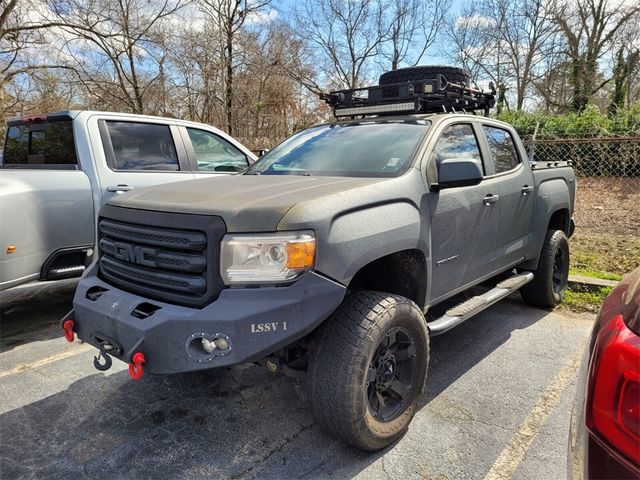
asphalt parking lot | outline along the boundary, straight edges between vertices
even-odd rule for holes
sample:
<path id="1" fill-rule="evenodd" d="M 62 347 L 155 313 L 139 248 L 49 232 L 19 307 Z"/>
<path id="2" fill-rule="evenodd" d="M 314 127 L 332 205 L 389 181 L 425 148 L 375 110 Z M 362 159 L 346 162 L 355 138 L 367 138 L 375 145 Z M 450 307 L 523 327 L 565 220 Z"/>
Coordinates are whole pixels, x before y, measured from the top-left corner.
<path id="1" fill-rule="evenodd" d="M 433 340 L 429 375 L 420 410 L 404 438 L 380 453 L 366 454 L 350 448 L 325 435 L 313 420 L 304 382 L 269 373 L 255 366 L 245 366 L 196 374 L 144 378 L 138 382 L 131 381 L 124 365 L 116 361 L 108 373 L 97 372 L 92 365 L 93 349 L 84 344 L 65 342 L 58 327 L 58 319 L 69 309 L 74 283 L 67 282 L 35 292 L 28 289 L 0 297 L 2 308 L 0 366 L 0 478 L 73 478 L 118 479 L 147 478 L 310 478 L 533 479 L 560 479 L 566 476 L 566 440 L 577 365 L 593 321 L 593 315 L 542 311 L 524 305 L 517 295 L 495 306 L 457 328 Z"/>

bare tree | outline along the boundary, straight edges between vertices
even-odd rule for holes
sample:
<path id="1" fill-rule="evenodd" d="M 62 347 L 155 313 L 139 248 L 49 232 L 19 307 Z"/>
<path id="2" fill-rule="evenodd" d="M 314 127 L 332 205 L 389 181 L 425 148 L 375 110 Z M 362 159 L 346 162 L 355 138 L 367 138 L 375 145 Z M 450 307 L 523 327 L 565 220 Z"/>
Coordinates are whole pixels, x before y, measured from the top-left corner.
<path id="1" fill-rule="evenodd" d="M 63 5 L 57 4 L 56 14 L 60 20 L 60 36 L 64 41 L 63 49 L 65 54 L 62 60 L 67 67 L 73 69 L 80 84 L 84 86 L 87 95 L 103 108 L 125 109 L 134 113 L 155 113 L 163 109 L 156 94 L 165 80 L 165 64 L 167 55 L 165 36 L 166 21 L 185 5 L 185 0 L 162 0 L 155 2 L 140 0 L 71 0 Z"/>
<path id="2" fill-rule="evenodd" d="M 447 34 L 449 41 L 448 49 L 450 58 L 468 68 L 476 80 L 490 80 L 496 85 L 498 92 L 498 110 L 507 107 L 511 98 L 517 111 L 523 109 L 528 95 L 534 86 L 534 82 L 544 74 L 547 60 L 555 44 L 556 26 L 549 17 L 544 7 L 546 0 L 524 0 L 518 3 L 511 0 L 485 0 L 480 4 L 467 4 L 464 8 L 461 16 L 450 19 Z"/>
<path id="3" fill-rule="evenodd" d="M 480 5 L 470 3 L 463 6 L 461 15 L 449 17 L 445 26 L 447 45 L 446 53 L 453 63 L 461 66 L 469 71 L 473 80 L 477 82 L 484 80 L 490 80 L 499 87 L 503 84 L 505 89 L 507 84 L 509 75 L 507 71 L 509 65 L 501 57 L 502 50 L 492 31 L 503 27 L 496 20 L 484 15 Z"/>
<path id="4" fill-rule="evenodd" d="M 546 113 L 565 113 L 570 110 L 571 96 L 571 88 L 569 82 L 569 74 L 570 66 L 566 56 L 560 48 L 548 50 L 540 67 L 541 72 L 533 82 L 533 86 L 537 100 L 535 105 Z"/>
<path id="5" fill-rule="evenodd" d="M 384 15 L 381 3 L 375 0 L 308 0 L 296 12 L 295 27 L 299 35 L 307 41 L 321 71 L 319 83 L 335 87 L 354 88 L 361 86 L 370 77 L 373 64 L 383 42 L 388 39 L 389 29 L 383 23 Z"/>
<path id="6" fill-rule="evenodd" d="M 597 81 L 598 63 L 615 45 L 617 37 L 625 25 L 637 18 L 640 13 L 640 4 L 626 4 L 622 2 L 617 2 L 613 5 L 611 0 L 579 0 L 569 3 L 557 0 L 552 6 L 553 17 L 563 35 L 566 45 L 566 54 L 570 62 L 570 75 L 569 79 L 573 89 L 572 108 L 575 112 L 583 110 L 592 96 L 610 80 Z"/>
<path id="7" fill-rule="evenodd" d="M 221 58 L 221 53 L 218 47 L 218 31 L 212 23 L 207 23 L 201 28 L 191 28 L 186 25 L 180 35 L 172 36 L 170 49 L 171 53 L 171 69 L 173 73 L 173 82 L 177 91 L 176 100 L 176 113 L 198 121 L 212 124 L 221 125 L 225 116 L 224 85 L 224 69 Z"/>
<path id="8" fill-rule="evenodd" d="M 626 110 L 630 110 L 632 105 L 640 100 L 640 15 L 634 15 L 632 19 L 624 26 L 617 40 L 616 48 L 623 51 L 625 55 L 625 69 L 626 79 L 625 106 Z"/>
<path id="9" fill-rule="evenodd" d="M 47 3 L 34 0 L 7 0 L 2 3 L 2 8 L 0 12 L 0 117 L 4 118 L 18 110 L 22 110 L 21 105 L 25 103 L 29 96 L 29 80 L 28 76 L 37 71 L 45 71 L 61 67 L 40 55 L 35 55 L 47 45 L 45 33 L 49 29 L 60 25 L 60 23 L 47 18 L 46 14 L 49 10 Z M 41 10 L 44 14 L 38 14 Z"/>
<path id="10" fill-rule="evenodd" d="M 515 96 L 515 108 L 520 111 L 524 106 L 528 90 L 539 77 L 547 55 L 552 51 L 557 27 L 552 21 L 545 8 L 546 0 L 525 0 L 516 3 L 510 0 L 485 0 L 482 9 L 483 15 L 492 19 L 493 23 L 497 28 L 487 28 L 486 32 L 505 64 Z"/>
<path id="11" fill-rule="evenodd" d="M 418 64 L 435 41 L 439 31 L 444 25 L 446 15 L 451 5 L 451 0 L 382 0 L 379 7 L 383 13 L 382 24 L 388 35 L 386 39 L 380 43 L 379 55 L 384 62 L 383 69 L 397 70 L 402 64 L 413 65 Z"/>
<path id="12" fill-rule="evenodd" d="M 218 42 L 224 77 L 224 93 L 227 133 L 233 134 L 233 117 L 234 107 L 233 103 L 234 91 L 234 72 L 236 49 L 236 39 L 248 19 L 259 17 L 270 4 L 272 0 L 199 0 L 199 4 L 202 11 L 217 30 L 219 35 Z"/>

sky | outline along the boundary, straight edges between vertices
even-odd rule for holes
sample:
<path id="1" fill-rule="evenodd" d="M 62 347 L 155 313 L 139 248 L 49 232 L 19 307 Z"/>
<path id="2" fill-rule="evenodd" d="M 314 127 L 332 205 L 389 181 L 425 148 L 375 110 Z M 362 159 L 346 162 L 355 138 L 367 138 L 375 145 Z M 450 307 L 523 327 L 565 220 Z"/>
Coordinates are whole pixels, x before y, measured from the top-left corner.
<path id="1" fill-rule="evenodd" d="M 440 46 L 436 44 L 429 49 L 420 64 L 427 64 L 440 65 L 451 64 L 451 60 L 443 54 L 439 53 L 441 50 Z M 305 0 L 273 0 L 271 5 L 278 13 L 278 15 L 287 20 L 290 20 L 291 12 L 297 3 L 300 3 Z M 465 0 L 452 0 L 452 4 L 450 14 L 454 15 L 459 13 L 462 9 Z"/>

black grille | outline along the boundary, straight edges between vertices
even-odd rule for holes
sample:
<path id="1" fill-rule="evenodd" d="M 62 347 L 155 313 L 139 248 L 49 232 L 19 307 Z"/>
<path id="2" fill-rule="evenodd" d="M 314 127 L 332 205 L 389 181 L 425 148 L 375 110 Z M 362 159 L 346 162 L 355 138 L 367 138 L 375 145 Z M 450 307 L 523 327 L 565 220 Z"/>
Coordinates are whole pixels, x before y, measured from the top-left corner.
<path id="1" fill-rule="evenodd" d="M 225 231 L 224 224 L 219 217 L 143 211 L 106 206 L 102 210 L 98 226 L 100 258 L 99 263 L 101 277 L 108 283 L 128 291 L 165 302 L 197 307 L 201 307 L 216 299 L 223 286 L 218 271 L 219 262 L 218 257 L 220 240 Z M 130 221 L 143 218 L 146 225 Z"/>

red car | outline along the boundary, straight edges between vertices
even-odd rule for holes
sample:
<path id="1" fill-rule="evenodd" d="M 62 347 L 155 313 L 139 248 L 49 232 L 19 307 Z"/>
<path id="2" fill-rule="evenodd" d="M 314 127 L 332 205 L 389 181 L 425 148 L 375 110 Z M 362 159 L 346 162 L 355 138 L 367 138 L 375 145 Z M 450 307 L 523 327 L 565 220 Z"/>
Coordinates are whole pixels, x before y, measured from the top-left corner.
<path id="1" fill-rule="evenodd" d="M 594 327 L 579 374 L 572 416 L 569 444 L 568 479 L 640 479 L 640 267 L 622 280 L 604 301 Z"/>

